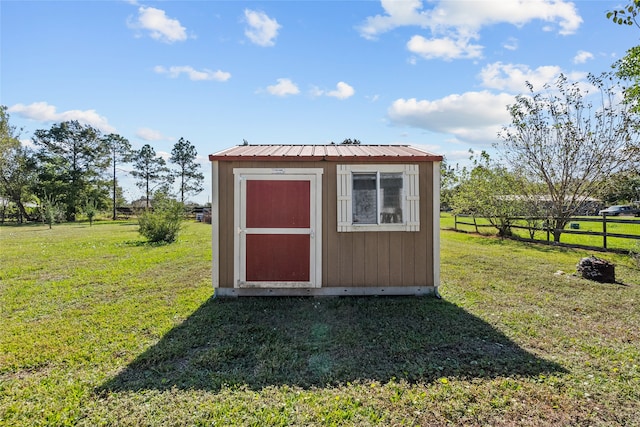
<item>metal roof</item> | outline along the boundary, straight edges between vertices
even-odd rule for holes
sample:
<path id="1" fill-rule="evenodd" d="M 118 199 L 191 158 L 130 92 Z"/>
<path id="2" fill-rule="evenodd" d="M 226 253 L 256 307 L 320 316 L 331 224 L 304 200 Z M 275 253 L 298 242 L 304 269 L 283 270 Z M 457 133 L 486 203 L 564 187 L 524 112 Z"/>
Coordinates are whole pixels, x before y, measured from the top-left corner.
<path id="1" fill-rule="evenodd" d="M 353 145 L 331 144 L 329 145 L 241 145 L 229 148 L 209 155 L 209 161 L 281 161 L 285 160 L 298 161 L 344 161 L 348 160 L 369 161 L 441 161 L 444 157 L 424 151 L 418 148 L 406 145 Z"/>

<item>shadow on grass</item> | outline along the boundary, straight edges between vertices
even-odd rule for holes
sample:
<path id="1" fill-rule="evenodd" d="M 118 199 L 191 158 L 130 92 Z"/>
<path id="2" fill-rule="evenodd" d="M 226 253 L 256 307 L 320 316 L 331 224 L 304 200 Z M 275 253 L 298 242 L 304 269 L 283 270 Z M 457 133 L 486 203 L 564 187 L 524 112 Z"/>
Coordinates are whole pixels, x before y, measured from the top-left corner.
<path id="1" fill-rule="evenodd" d="M 126 368 L 99 388 L 97 392 L 154 389 L 202 389 L 216 391 L 225 386 L 244 385 L 255 390 L 270 385 L 291 385 L 305 388 L 357 381 L 376 381 L 387 382 L 393 378 L 416 382 L 429 382 L 442 377 L 472 378 L 505 375 L 537 376 L 542 373 L 565 372 L 560 365 L 538 358 L 522 349 L 490 325 L 453 304 L 433 298 L 401 297 L 369 297 L 316 299 L 310 298 L 243 298 L 235 300 L 208 300 L 185 321 L 165 335 L 159 342 L 140 355 Z"/>

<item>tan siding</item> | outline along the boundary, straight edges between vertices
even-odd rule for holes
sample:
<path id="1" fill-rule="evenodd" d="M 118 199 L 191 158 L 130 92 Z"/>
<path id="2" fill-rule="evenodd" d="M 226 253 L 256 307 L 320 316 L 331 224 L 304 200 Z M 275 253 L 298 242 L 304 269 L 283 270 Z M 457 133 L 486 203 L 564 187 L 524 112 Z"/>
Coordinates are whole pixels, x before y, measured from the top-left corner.
<path id="1" fill-rule="evenodd" d="M 219 263 L 220 273 L 220 287 L 233 287 L 233 238 L 234 204 L 232 166 L 229 162 L 219 162 L 220 196 L 220 235 L 219 239 L 220 247 Z"/>
<path id="2" fill-rule="evenodd" d="M 379 243 L 378 238 L 380 233 L 374 232 L 372 233 L 361 233 L 365 235 L 365 257 L 361 260 L 357 260 L 357 262 L 363 262 L 365 271 L 365 281 L 368 286 L 376 286 L 380 284 L 378 277 L 377 263 L 378 261 L 378 253 L 377 248 Z"/>
<path id="3" fill-rule="evenodd" d="M 377 252 L 377 258 L 378 282 L 379 286 L 389 286 L 390 278 L 389 253 L 389 235 L 392 233 L 386 232 L 378 232 Z"/>
<path id="4" fill-rule="evenodd" d="M 363 260 L 365 256 L 365 233 L 348 233 L 353 235 L 353 260 Z M 354 262 L 353 267 L 353 286 L 360 287 L 366 286 L 365 273 L 365 266 L 363 262 Z"/>
<path id="5" fill-rule="evenodd" d="M 415 267 L 417 262 L 415 256 L 411 256 L 414 254 L 416 244 L 415 233 L 402 233 L 402 247 L 404 255 L 401 262 L 403 274 L 403 281 L 405 286 L 416 286 L 419 282 L 416 277 L 416 271 Z"/>
<path id="6" fill-rule="evenodd" d="M 405 286 L 404 279 L 403 262 L 402 264 L 403 256 L 402 235 L 407 233 L 389 233 L 389 254 L 388 259 L 390 275 L 389 280 L 389 286 Z"/>

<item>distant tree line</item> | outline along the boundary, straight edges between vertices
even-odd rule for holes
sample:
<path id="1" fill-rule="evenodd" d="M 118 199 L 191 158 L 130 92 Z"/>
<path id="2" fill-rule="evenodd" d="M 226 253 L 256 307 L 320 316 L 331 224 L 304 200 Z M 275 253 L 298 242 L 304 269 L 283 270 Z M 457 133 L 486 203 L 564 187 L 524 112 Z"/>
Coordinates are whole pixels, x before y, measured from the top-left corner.
<path id="1" fill-rule="evenodd" d="M 196 162 L 197 152 L 192 143 L 182 138 L 175 144 L 168 159 L 173 168 L 147 144 L 138 150 L 132 149 L 130 142 L 119 134 L 104 135 L 94 127 L 74 121 L 66 121 L 52 125 L 50 129 L 35 130 L 32 140 L 34 149 L 26 147 L 19 141 L 20 131 L 10 124 L 10 117 L 6 106 L 0 106 L 0 220 L 11 203 L 20 222 L 38 219 L 48 221 L 75 221 L 81 213 L 91 220 L 96 212 L 111 210 L 112 218 L 116 219 L 116 207 L 126 205 L 118 178 L 128 172 L 143 191 L 147 207 L 156 194 L 175 199 L 183 204 L 188 196 L 197 194 L 203 190 L 204 177 L 200 165 Z M 121 169 L 126 163 L 132 166 L 131 173 Z M 39 207 L 35 210 L 26 209 L 33 204 Z M 178 189 L 176 193 L 172 191 L 176 182 Z"/>

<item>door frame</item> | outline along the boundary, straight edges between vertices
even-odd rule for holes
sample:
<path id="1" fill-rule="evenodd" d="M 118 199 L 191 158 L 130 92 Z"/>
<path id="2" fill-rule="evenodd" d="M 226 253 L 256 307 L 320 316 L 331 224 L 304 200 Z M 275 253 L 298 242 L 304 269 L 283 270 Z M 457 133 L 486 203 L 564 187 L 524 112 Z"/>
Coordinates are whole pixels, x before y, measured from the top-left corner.
<path id="1" fill-rule="evenodd" d="M 234 288 L 321 288 L 322 278 L 322 182 L 323 168 L 234 168 L 234 264 Z M 246 277 L 246 184 L 246 180 L 256 180 L 289 181 L 294 180 L 309 181 L 310 185 L 310 229 L 289 229 L 294 231 L 290 234 L 310 234 L 310 273 L 308 282 L 281 282 L 271 281 L 267 282 L 257 281 L 247 282 Z M 280 229 L 255 229 L 259 232 L 266 233 L 271 232 L 275 233 Z"/>

